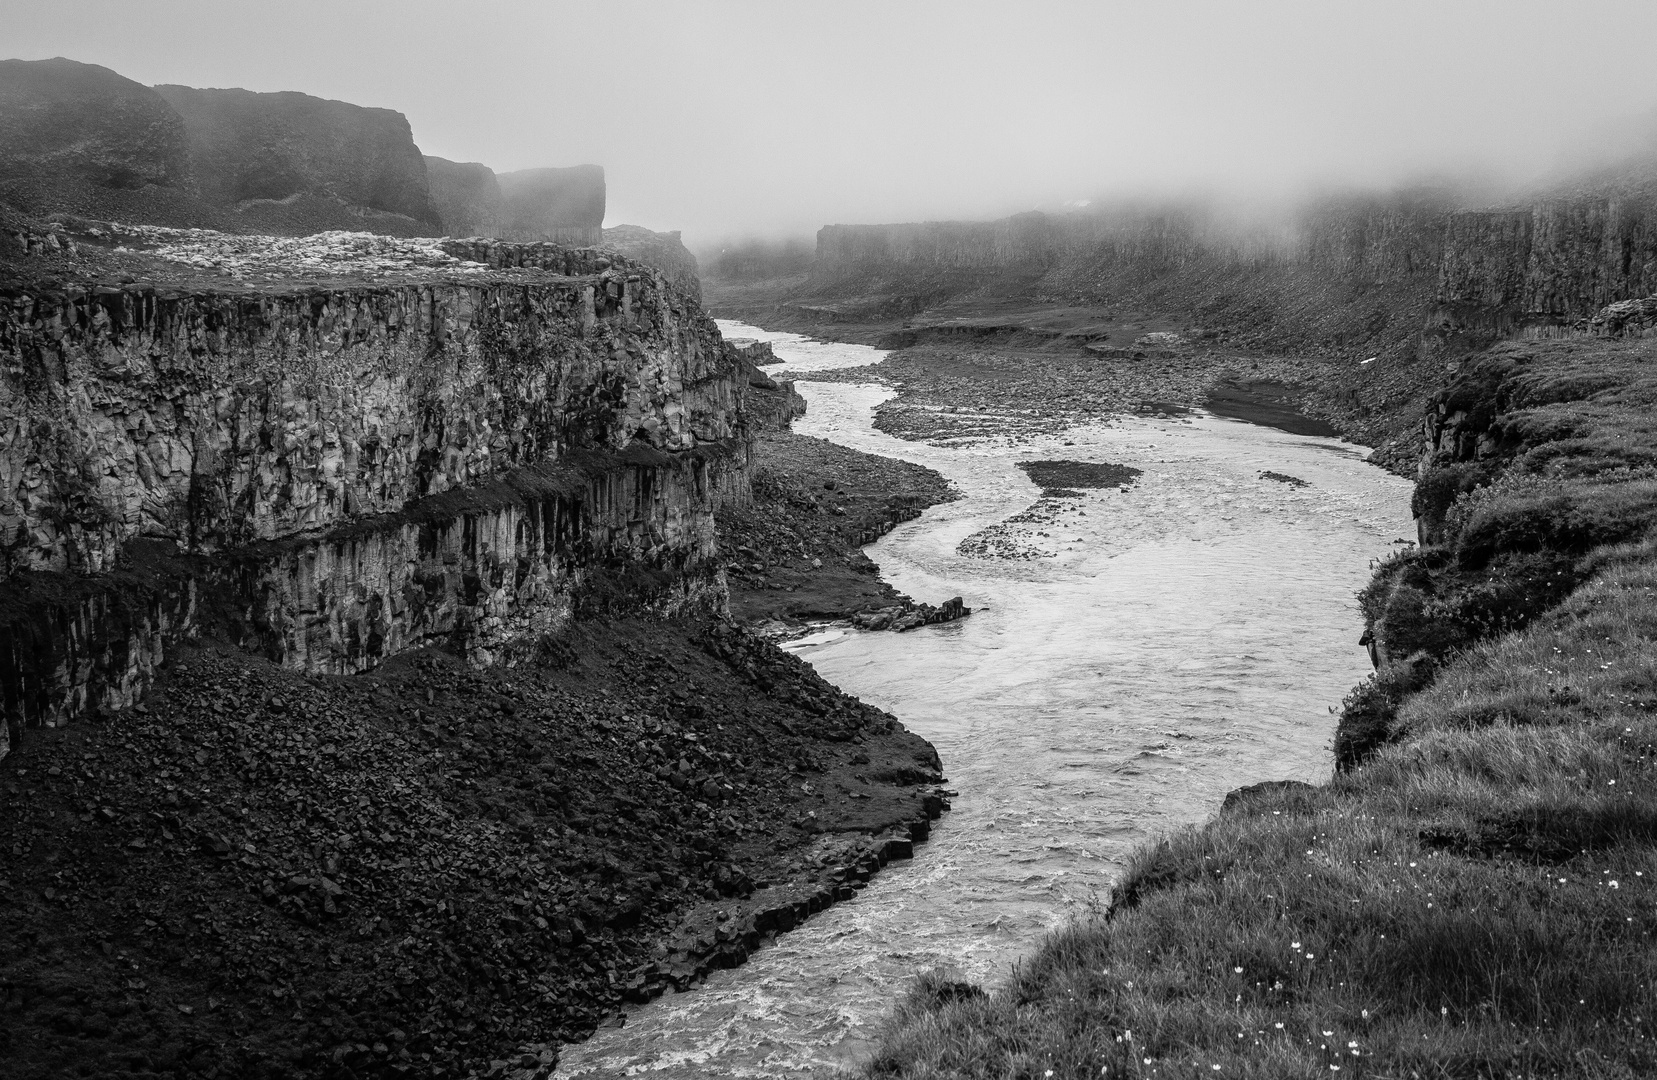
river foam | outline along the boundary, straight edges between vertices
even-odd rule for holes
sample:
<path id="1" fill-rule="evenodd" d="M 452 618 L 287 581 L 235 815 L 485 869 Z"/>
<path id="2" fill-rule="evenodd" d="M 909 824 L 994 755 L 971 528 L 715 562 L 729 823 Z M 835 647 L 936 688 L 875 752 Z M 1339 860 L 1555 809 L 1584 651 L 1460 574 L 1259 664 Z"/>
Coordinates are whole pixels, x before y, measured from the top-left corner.
<path id="1" fill-rule="evenodd" d="M 1075 428 L 1059 436 L 942 447 L 897 440 L 872 428 L 872 409 L 892 392 L 877 385 L 808 382 L 810 369 L 878 363 L 879 351 L 721 323 L 726 335 L 769 339 L 809 405 L 796 431 L 938 469 L 965 496 L 904 524 L 869 549 L 889 582 L 922 601 L 960 595 L 977 611 L 968 619 L 897 635 L 832 628 L 792 645 L 829 680 L 893 714 L 937 746 L 959 798 L 911 863 L 894 863 L 854 900 L 833 908 L 696 990 L 659 999 L 566 1053 L 558 1075 L 779 1077 L 855 1064 L 869 1050 L 879 1019 L 917 971 L 946 966 L 971 981 L 995 984 L 1052 929 L 1104 899 L 1132 849 L 1153 835 L 1210 817 L 1228 789 L 1263 779 L 1327 779 L 1334 719 L 1329 710 L 1368 671 L 1354 598 L 1375 560 L 1412 534 L 1408 482 L 1367 464 L 1359 447 L 1202 416 L 1187 421 L 1122 419 Z M 1106 461 L 1144 470 L 1133 486 L 1047 502 L 1015 463 L 1046 458 Z M 1034 554 L 1013 560 L 962 553 L 962 541 L 996 529 Z M 1267 471 L 1299 478 L 1305 487 L 1261 477 Z"/>

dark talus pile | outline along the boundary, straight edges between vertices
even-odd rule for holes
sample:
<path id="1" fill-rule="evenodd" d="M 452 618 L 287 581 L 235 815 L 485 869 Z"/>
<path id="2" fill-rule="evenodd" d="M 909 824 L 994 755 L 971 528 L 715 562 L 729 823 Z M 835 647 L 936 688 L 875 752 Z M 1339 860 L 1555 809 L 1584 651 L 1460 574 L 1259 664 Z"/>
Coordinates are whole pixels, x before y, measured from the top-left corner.
<path id="1" fill-rule="evenodd" d="M 935 752 L 888 716 L 838 692 L 803 663 L 745 632 L 713 621 L 582 623 L 537 665 L 477 672 L 434 650 L 405 655 L 368 677 L 306 677 L 216 646 L 179 654 L 145 702 L 96 724 L 41 732 L 7 760 L 0 844 L 5 860 L 0 943 L 0 1048 L 14 1077 L 84 1074 L 286 1076 L 461 1075 L 469 1065 L 580 1037 L 622 1006 L 739 961 L 771 935 L 835 900 L 848 898 L 886 858 L 906 856 L 944 804 L 928 786 L 940 780 Z"/>

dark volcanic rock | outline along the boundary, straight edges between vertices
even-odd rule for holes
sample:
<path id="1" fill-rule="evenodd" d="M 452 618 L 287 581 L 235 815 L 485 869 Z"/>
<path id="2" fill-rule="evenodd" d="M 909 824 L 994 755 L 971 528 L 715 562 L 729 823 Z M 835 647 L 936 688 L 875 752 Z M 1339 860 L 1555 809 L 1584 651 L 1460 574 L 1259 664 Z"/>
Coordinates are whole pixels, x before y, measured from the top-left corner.
<path id="1" fill-rule="evenodd" d="M 751 502 L 721 506 L 715 517 L 726 558 L 732 616 L 747 623 L 790 622 L 821 618 L 858 618 L 865 628 L 896 629 L 899 620 L 919 614 L 918 625 L 965 613 L 958 602 L 938 608 L 916 603 L 878 578 L 878 566 L 859 550 L 902 522 L 917 518 L 925 507 L 956 497 L 942 476 L 924 467 L 860 452 L 788 431 L 785 418 L 779 430 L 763 430 L 755 445 Z M 749 409 L 755 397 L 793 395 L 792 384 L 784 383 L 779 391 L 748 390 Z"/>
<path id="2" fill-rule="evenodd" d="M 54 181 L 75 190 L 84 185 L 129 191 L 153 184 L 188 190 L 191 171 L 184 122 L 159 93 L 101 66 L 56 58 L 38 61 L 0 60 L 0 179 Z"/>
<path id="3" fill-rule="evenodd" d="M 241 89 L 201 89 L 164 84 L 155 89 L 183 117 L 192 164 L 204 199 L 222 206 L 238 206 L 252 200 L 278 201 L 307 196 L 403 217 L 431 228 L 440 224 L 430 202 L 426 168 L 405 116 L 392 110 L 365 107 L 295 92 L 257 93 Z"/>
<path id="4" fill-rule="evenodd" d="M 642 619 L 572 625 L 554 663 L 476 670 L 438 649 L 404 655 L 369 678 L 307 677 L 215 643 L 177 653 L 145 704 L 109 714 L 103 723 L 45 730 L 8 761 L 0 783 L 0 851 L 6 851 L 0 937 L 0 1043 L 7 1077 L 127 1074 L 138 1057 L 186 1076 L 457 1077 L 503 1059 L 549 1067 L 556 1047 L 616 1018 L 618 1010 L 742 961 L 764 942 L 854 892 L 883 863 L 909 857 L 947 804 L 934 750 L 887 715 L 836 691 L 805 664 L 755 636 L 713 620 Z"/>
<path id="5" fill-rule="evenodd" d="M 504 223 L 507 238 L 522 241 L 550 241 L 567 244 L 590 245 L 600 243 L 606 196 L 604 170 L 598 165 L 579 165 L 565 168 L 539 168 L 499 174 L 497 178 L 505 204 Z"/>
<path id="6" fill-rule="evenodd" d="M 461 163 L 428 154 L 425 159 L 432 204 L 447 235 L 459 237 L 479 236 L 496 237 L 501 235 L 503 200 L 499 183 L 493 170 L 482 164 L 473 162 Z"/>
<path id="7" fill-rule="evenodd" d="M 1019 468 L 1027 474 L 1032 481 L 1048 489 L 1071 488 L 1099 488 L 1125 486 L 1134 482 L 1143 471 L 1134 467 L 1107 463 L 1082 462 L 1065 460 L 1041 460 L 1017 463 Z"/>
<path id="8" fill-rule="evenodd" d="M 678 287 L 700 298 L 701 292 L 698 263 L 694 255 L 682 244 L 680 231 L 657 232 L 638 226 L 624 224 L 602 230 L 602 241 L 605 247 L 613 249 L 628 257 L 658 268 Z"/>

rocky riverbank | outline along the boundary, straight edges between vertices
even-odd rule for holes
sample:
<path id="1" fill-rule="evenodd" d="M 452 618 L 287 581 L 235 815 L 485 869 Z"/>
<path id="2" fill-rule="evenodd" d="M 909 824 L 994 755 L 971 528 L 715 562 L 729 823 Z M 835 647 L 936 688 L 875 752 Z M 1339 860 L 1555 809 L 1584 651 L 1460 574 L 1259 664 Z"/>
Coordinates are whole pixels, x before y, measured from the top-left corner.
<path id="1" fill-rule="evenodd" d="M 890 717 L 835 691 L 804 663 L 716 619 L 580 621 L 538 664 L 476 671 L 437 649 L 404 654 L 365 677 L 308 677 L 210 642 L 172 655 L 155 688 L 140 704 L 92 723 L 34 733 L 6 760 L 0 821 L 2 1042 L 11 1075 L 268 1076 L 462 1075 L 491 1061 L 551 1051 L 668 987 L 684 988 L 713 966 L 728 966 L 821 906 L 849 898 L 886 859 L 906 857 L 944 807 L 934 751 Z"/>
<path id="2" fill-rule="evenodd" d="M 751 504 L 722 508 L 716 516 L 730 587 L 732 616 L 742 622 L 786 631 L 810 620 L 862 618 L 866 628 L 890 629 L 898 619 L 934 616 L 941 609 L 918 604 L 879 579 L 877 565 L 860 550 L 896 525 L 919 516 L 926 507 L 955 498 L 945 479 L 931 469 L 860 452 L 785 430 L 762 434 L 755 444 Z"/>

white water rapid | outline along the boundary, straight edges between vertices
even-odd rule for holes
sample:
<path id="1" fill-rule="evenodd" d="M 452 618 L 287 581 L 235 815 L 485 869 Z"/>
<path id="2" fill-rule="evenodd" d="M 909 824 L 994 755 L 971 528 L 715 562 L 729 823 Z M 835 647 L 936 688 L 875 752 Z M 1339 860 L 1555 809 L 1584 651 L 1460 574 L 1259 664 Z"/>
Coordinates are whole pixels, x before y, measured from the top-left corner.
<path id="1" fill-rule="evenodd" d="M 915 973 L 942 965 L 992 987 L 1051 930 L 1106 896 L 1129 851 L 1150 836 L 1211 817 L 1228 789 L 1265 779 L 1327 779 L 1336 704 L 1368 671 L 1354 598 L 1372 562 L 1412 535 L 1408 482 L 1365 463 L 1361 448 L 1205 416 L 1185 421 L 1114 419 L 1050 437 L 946 447 L 901 441 L 872 429 L 872 408 L 891 394 L 880 386 L 800 381 L 809 411 L 794 430 L 937 469 L 965 496 L 900 527 L 868 549 L 886 579 L 916 599 L 936 603 L 959 593 L 976 612 L 968 619 L 898 635 L 832 629 L 795 646 L 829 681 L 890 712 L 936 745 L 958 797 L 911 863 L 893 863 L 853 900 L 834 907 L 696 990 L 660 998 L 566 1053 L 558 1076 L 770 1077 L 828 1073 L 866 1058 L 881 1017 Z M 997 531 L 1006 543 L 1038 558 L 981 558 L 956 553 L 959 542 L 1032 506 L 1040 492 L 1014 464 L 1038 458 L 1112 462 L 1144 470 L 1132 489 L 1092 491 L 1048 505 L 1073 508 Z M 880 361 L 881 352 L 721 322 L 726 336 L 769 339 L 789 376 Z M 1300 487 L 1261 477 L 1268 470 L 1305 480 Z"/>

